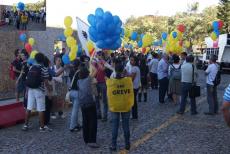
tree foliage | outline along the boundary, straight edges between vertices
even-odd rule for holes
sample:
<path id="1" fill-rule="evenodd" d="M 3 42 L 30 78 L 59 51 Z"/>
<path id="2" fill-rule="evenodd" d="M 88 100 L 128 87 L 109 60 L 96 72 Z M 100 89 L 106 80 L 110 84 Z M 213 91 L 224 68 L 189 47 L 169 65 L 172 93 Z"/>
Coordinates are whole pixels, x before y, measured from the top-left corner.
<path id="1" fill-rule="evenodd" d="M 218 7 L 217 18 L 222 20 L 224 22 L 224 26 L 223 27 L 222 32 L 227 33 L 229 33 L 230 31 L 230 0 L 220 0 Z"/>
<path id="2" fill-rule="evenodd" d="M 176 13 L 176 15 L 170 17 L 164 16 L 159 16 L 151 15 L 136 18 L 132 16 L 132 17 L 128 18 L 125 24 L 125 27 L 140 34 L 145 33 L 151 33 L 154 39 L 159 39 L 161 38 L 161 34 L 162 32 L 166 32 L 170 33 L 174 30 L 176 30 L 177 25 L 180 24 L 184 24 L 186 27 L 186 31 L 184 34 L 183 40 L 185 40 L 190 41 L 191 45 L 194 44 L 203 44 L 204 40 L 205 37 L 209 36 L 212 30 L 212 22 L 217 19 L 217 7 L 215 6 L 211 6 L 206 8 L 201 12 L 199 13 L 197 12 L 199 5 L 197 2 L 190 5 L 188 5 L 188 8 L 186 12 L 180 12 Z"/>

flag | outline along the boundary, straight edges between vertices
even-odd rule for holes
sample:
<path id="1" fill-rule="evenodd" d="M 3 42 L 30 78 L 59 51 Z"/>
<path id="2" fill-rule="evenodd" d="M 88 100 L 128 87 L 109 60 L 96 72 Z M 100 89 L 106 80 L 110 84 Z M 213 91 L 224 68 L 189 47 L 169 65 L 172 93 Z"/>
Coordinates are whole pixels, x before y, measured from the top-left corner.
<path id="1" fill-rule="evenodd" d="M 90 57 L 90 55 L 86 45 L 87 42 L 90 41 L 88 30 L 89 29 L 89 25 L 83 21 L 78 17 L 76 17 L 77 23 L 77 30 L 79 39 L 83 49 L 85 50 L 86 55 Z M 95 50 L 98 51 L 98 47 L 97 49 L 95 42 L 94 44 Z"/>

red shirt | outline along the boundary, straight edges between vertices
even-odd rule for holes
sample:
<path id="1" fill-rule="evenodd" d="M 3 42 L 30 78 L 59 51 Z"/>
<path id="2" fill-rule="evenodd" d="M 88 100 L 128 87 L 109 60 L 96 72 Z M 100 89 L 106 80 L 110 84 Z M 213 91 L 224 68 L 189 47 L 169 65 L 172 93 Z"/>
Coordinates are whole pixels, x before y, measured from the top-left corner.
<path id="1" fill-rule="evenodd" d="M 97 69 L 96 78 L 98 83 L 105 83 L 106 82 L 105 79 L 106 73 L 105 75 L 104 64 L 105 62 L 103 60 L 99 60 L 101 61 L 94 63 L 95 68 Z"/>

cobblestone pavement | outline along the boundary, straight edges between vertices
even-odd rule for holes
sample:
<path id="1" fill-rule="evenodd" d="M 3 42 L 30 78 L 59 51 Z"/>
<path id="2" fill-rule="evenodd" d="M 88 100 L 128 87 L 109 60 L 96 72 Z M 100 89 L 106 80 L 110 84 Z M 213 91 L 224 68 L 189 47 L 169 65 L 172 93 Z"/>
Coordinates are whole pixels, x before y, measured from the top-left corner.
<path id="1" fill-rule="evenodd" d="M 27 26 L 27 31 L 45 31 L 46 29 L 46 23 L 41 23 L 29 22 L 29 24 Z M 12 31 L 17 30 L 15 26 L 13 25 L 2 25 L 4 26 L 0 26 L 0 31 Z"/>
<path id="2" fill-rule="evenodd" d="M 149 90 L 149 101 L 145 103 L 141 102 L 138 103 L 139 117 L 138 121 L 130 121 L 131 137 L 131 141 L 132 145 L 129 153 L 137 154 L 141 153 L 152 154 L 160 154 L 165 153 L 174 154 L 193 153 L 228 154 L 230 150 L 229 142 L 230 134 L 230 129 L 225 124 L 221 114 L 214 116 L 207 116 L 202 113 L 207 110 L 207 105 L 205 93 L 205 81 L 204 74 L 201 70 L 199 82 L 202 87 L 202 96 L 197 101 L 199 114 L 191 117 L 189 110 L 185 115 L 181 116 L 175 114 L 178 108 L 178 105 L 176 106 L 169 102 L 162 105 L 158 104 L 158 91 L 154 90 Z M 84 144 L 82 136 L 82 132 L 72 133 L 68 132 L 68 127 L 69 111 L 66 111 L 67 118 L 52 120 L 52 125 L 49 127 L 53 128 L 53 132 L 45 133 L 40 133 L 38 130 L 38 118 L 33 116 L 32 123 L 32 129 L 27 132 L 22 132 L 21 130 L 22 124 L 10 128 L 0 129 L 0 153 L 6 154 L 7 153 L 51 153 L 86 154 L 90 153 L 101 154 L 105 154 L 110 153 L 109 148 L 111 140 L 111 124 L 109 121 L 104 123 L 99 120 L 98 129 L 98 136 L 97 140 L 100 145 L 100 149 L 91 149 Z M 222 97 L 224 90 L 230 82 L 229 75 L 223 75 L 222 82 L 218 89 L 219 100 L 222 101 Z M 123 153 L 124 141 L 121 126 L 119 132 L 118 145 L 120 150 L 118 152 Z"/>

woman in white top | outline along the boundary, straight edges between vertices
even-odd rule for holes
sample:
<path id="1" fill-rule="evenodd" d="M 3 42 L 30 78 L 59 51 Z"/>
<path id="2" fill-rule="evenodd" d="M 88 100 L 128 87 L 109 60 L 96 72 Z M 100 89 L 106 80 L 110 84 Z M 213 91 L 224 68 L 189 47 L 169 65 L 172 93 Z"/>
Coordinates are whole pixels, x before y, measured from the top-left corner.
<path id="1" fill-rule="evenodd" d="M 138 66 L 136 65 L 138 65 L 138 61 L 137 57 L 133 56 L 131 56 L 130 59 L 130 63 L 132 67 L 131 68 L 131 73 L 130 77 L 131 76 L 133 81 L 134 95 L 134 105 L 132 109 L 132 119 L 138 119 L 138 114 L 137 101 L 136 99 L 139 88 L 141 84 L 140 70 Z"/>

